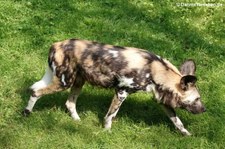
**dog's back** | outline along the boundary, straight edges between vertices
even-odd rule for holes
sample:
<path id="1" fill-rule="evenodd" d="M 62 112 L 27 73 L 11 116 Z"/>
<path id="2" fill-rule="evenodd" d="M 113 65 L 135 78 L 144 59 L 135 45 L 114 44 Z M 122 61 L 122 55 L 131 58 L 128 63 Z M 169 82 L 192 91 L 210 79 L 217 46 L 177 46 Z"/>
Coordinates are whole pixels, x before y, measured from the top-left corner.
<path id="1" fill-rule="evenodd" d="M 51 48 L 49 55 L 49 65 L 51 69 L 57 73 L 59 77 L 64 76 L 61 83 L 68 86 L 72 85 L 72 82 L 74 74 L 79 75 L 85 79 L 88 82 L 92 84 L 107 88 L 116 87 L 121 87 L 128 88 L 133 91 L 138 90 L 146 90 L 147 85 L 151 84 L 153 82 L 157 82 L 156 74 L 152 74 L 160 69 L 165 71 L 169 67 L 164 60 L 157 56 L 151 53 L 144 50 L 130 47 L 122 47 L 103 44 L 84 40 L 71 39 L 61 42 L 55 43 Z M 150 69 L 154 69 L 152 73 Z M 156 78 L 156 81 L 151 79 Z"/>

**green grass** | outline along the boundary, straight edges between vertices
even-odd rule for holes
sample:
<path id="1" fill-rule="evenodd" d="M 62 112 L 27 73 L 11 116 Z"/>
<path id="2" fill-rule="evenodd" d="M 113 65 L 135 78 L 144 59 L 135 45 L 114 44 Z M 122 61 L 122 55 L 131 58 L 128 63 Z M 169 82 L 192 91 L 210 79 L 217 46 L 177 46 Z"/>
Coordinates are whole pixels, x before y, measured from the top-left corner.
<path id="1" fill-rule="evenodd" d="M 18 149 L 33 148 L 122 148 L 224 148 L 225 144 L 224 139 L 225 129 L 224 125 L 225 119 L 225 25 L 224 9 L 225 4 L 218 0 L 212 2 L 217 3 L 222 3 L 223 7 L 178 7 L 175 1 L 166 0 L 162 2 L 143 0 L 110 0 L 106 1 L 102 0 L 54 0 L 1 0 L 0 5 L 0 148 L 14 148 Z M 44 72 L 47 60 L 48 49 L 53 42 L 70 38 L 76 38 L 92 40 L 116 45 L 137 47 L 147 49 L 169 60 L 177 66 L 186 59 L 191 58 L 195 60 L 197 65 L 198 86 L 207 109 L 206 113 L 199 115 L 193 115 L 185 111 L 177 110 L 179 116 L 186 127 L 193 135 L 186 138 L 176 131 L 173 125 L 156 103 L 152 99 L 152 95 L 140 93 L 132 95 L 124 102 L 112 127 L 112 133 L 104 132 L 102 128 L 103 118 L 107 111 L 114 91 L 95 88 L 89 85 L 85 85 L 84 89 L 78 100 L 78 111 L 82 121 L 75 123 L 65 110 L 64 104 L 68 95 L 68 91 L 46 96 L 38 101 L 31 116 L 27 118 L 22 117 L 20 113 L 26 105 L 29 97 L 28 87 L 41 78 Z M 203 0 L 198 0 L 199 3 L 207 3 Z"/>

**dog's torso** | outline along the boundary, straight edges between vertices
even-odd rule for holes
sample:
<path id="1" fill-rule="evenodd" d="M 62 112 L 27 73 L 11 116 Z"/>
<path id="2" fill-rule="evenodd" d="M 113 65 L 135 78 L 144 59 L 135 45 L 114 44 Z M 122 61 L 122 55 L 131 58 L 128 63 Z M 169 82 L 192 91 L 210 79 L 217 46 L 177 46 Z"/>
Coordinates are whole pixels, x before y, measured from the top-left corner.
<path id="1" fill-rule="evenodd" d="M 61 79 L 63 85 L 71 85 L 72 81 L 70 81 L 74 74 L 79 75 L 92 85 L 100 86 L 106 88 L 110 88 L 125 89 L 129 92 L 135 92 L 140 90 L 145 91 L 151 91 L 153 86 L 157 85 L 159 82 L 159 85 L 165 83 L 164 78 L 160 78 L 160 75 L 155 74 L 156 71 L 162 71 L 162 73 L 168 73 L 168 77 L 174 77 L 173 79 L 180 76 L 179 71 L 175 67 L 171 67 L 169 62 L 163 59 L 158 56 L 144 50 L 130 47 L 122 47 L 109 45 L 83 40 L 72 39 L 61 42 L 55 43 L 52 47 L 50 51 L 49 58 L 49 64 L 52 69 L 57 68 L 56 71 L 60 71 L 64 72 L 64 76 L 62 80 Z M 77 67 L 74 73 L 73 67 Z M 171 71 L 176 73 L 174 73 L 170 76 Z M 66 73 L 64 69 L 68 69 Z M 170 88 L 175 88 L 174 86 Z M 169 82 L 168 80 L 165 81 Z"/>

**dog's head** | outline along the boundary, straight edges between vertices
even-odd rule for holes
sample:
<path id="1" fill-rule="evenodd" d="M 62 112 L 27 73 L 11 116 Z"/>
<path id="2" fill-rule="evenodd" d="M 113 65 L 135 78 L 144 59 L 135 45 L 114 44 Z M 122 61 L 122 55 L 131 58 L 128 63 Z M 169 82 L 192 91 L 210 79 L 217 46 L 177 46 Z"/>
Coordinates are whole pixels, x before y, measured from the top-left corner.
<path id="1" fill-rule="evenodd" d="M 179 103 L 181 107 L 195 114 L 201 113 L 206 111 L 206 110 L 201 100 L 199 92 L 196 86 L 196 83 L 197 79 L 195 75 L 196 66 L 193 60 L 187 60 L 181 65 L 180 70 L 182 77 L 180 81 L 180 87 L 182 91 L 183 94 Z"/>

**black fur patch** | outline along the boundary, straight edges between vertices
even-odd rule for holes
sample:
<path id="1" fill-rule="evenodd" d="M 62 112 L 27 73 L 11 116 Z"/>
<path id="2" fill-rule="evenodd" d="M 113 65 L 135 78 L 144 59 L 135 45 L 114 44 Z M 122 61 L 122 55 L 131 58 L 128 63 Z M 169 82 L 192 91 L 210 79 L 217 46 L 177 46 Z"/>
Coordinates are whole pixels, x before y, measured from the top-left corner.
<path id="1" fill-rule="evenodd" d="M 26 109 L 24 110 L 23 110 L 21 114 L 26 117 L 30 115 L 31 112 L 27 109 Z"/>
<path id="2" fill-rule="evenodd" d="M 54 57 L 56 50 L 54 45 L 53 44 L 50 48 L 49 52 L 48 61 L 49 68 L 53 69 L 52 68 L 52 62 L 55 61 Z"/>
<path id="3" fill-rule="evenodd" d="M 76 39 L 71 39 L 67 42 L 69 43 L 64 44 L 63 42 L 60 47 L 65 51 L 73 51 L 75 49 L 75 45 Z"/>

